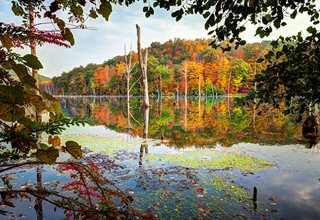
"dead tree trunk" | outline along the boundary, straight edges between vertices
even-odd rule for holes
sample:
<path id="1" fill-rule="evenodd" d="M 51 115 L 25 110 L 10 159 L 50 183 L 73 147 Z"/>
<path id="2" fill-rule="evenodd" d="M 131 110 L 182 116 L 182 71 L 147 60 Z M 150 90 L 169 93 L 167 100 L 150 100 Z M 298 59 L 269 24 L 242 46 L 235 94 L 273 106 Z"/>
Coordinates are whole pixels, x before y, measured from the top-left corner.
<path id="1" fill-rule="evenodd" d="M 128 122 L 127 127 L 130 132 L 131 127 L 130 118 L 130 83 L 132 67 L 132 46 L 129 54 L 129 61 L 126 52 L 126 46 L 124 49 L 125 54 L 126 72 L 125 77 L 126 75 L 127 83 L 127 118 Z"/>
<path id="2" fill-rule="evenodd" d="M 188 87 L 187 83 L 188 85 L 187 78 L 187 67 L 185 64 L 184 75 L 184 81 L 185 93 L 184 97 L 185 95 L 185 101 L 187 99 L 188 91 Z"/>
<path id="3" fill-rule="evenodd" d="M 198 88 L 199 92 L 198 90 L 198 96 L 201 97 L 201 77 L 200 79 L 201 75 L 199 73 L 198 84 Z"/>
<path id="4" fill-rule="evenodd" d="M 187 128 L 187 122 L 188 106 L 188 102 L 187 98 L 188 94 L 188 87 L 187 76 L 188 78 L 187 73 L 187 66 L 185 62 L 184 67 L 184 85 L 185 89 L 184 94 L 185 92 L 184 96 L 184 100 L 185 104 L 184 109 L 184 126 L 186 130 Z"/>
<path id="5" fill-rule="evenodd" d="M 160 99 L 162 99 L 162 78 L 160 72 L 159 74 L 160 88 Z"/>
<path id="6" fill-rule="evenodd" d="M 145 51 L 145 55 L 143 60 L 143 57 L 140 40 L 140 28 L 137 24 L 136 26 L 137 32 L 137 39 L 138 55 L 139 65 L 143 80 L 144 94 L 144 103 L 146 107 L 150 107 L 149 97 L 148 88 L 147 69 L 147 60 L 148 52 L 146 48 Z"/>

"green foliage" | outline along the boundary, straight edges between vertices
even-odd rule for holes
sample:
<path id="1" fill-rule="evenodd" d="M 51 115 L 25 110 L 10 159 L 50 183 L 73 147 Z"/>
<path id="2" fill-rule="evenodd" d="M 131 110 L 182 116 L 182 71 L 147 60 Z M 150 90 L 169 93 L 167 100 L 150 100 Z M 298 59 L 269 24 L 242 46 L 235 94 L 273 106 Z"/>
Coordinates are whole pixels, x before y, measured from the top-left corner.
<path id="1" fill-rule="evenodd" d="M 48 141 L 52 146 L 50 147 L 41 142 L 39 138 L 40 133 L 46 133 L 50 135 L 59 134 L 66 126 L 83 124 L 86 122 L 79 117 L 71 119 L 66 117 L 61 114 L 61 107 L 57 99 L 45 92 L 41 96 L 36 85 L 36 81 L 30 74 L 30 68 L 36 69 L 43 68 L 38 58 L 30 54 L 28 54 L 22 57 L 18 54 L 12 52 L 11 47 L 0 49 L 1 56 L 0 65 L 0 104 L 1 108 L 0 113 L 0 125 L 1 129 L 0 134 L 0 139 L 1 147 L 8 146 L 3 143 L 9 144 L 9 150 L 11 153 L 7 154 L 8 147 L 5 147 L 5 157 L 30 156 L 34 155 L 38 160 L 49 164 L 53 164 L 59 156 L 59 152 L 64 151 L 59 138 L 56 136 L 53 142 Z M 67 145 L 67 152 L 78 159 L 82 156 L 80 148 L 74 142 L 71 146 Z M 50 116 L 48 121 L 39 122 L 39 113 L 46 112 Z"/>
<path id="2" fill-rule="evenodd" d="M 257 83 L 257 91 L 252 91 L 249 97 L 254 97 L 258 99 L 259 103 L 265 102 L 272 103 L 275 107 L 279 107 L 279 103 L 284 102 L 287 109 L 285 112 L 286 114 L 293 113 L 298 116 L 298 120 L 301 120 L 304 112 L 313 112 L 316 104 L 320 105 L 320 92 L 319 88 L 320 80 L 320 57 L 319 53 L 320 43 L 320 32 L 315 30 L 313 27 L 309 27 L 307 31 L 311 34 L 304 39 L 301 35 L 301 33 L 295 36 L 285 38 L 281 37 L 277 40 L 272 42 L 273 49 L 268 52 L 263 59 L 260 59 L 259 62 L 264 62 L 268 64 L 266 69 L 260 74 L 258 74 L 255 80 Z"/>
<path id="3" fill-rule="evenodd" d="M 243 84 L 243 82 L 247 76 L 250 70 L 251 71 L 252 71 L 250 65 L 244 61 L 239 59 L 236 59 L 233 63 L 233 64 L 230 71 L 231 71 L 232 76 L 232 80 L 235 87 L 238 88 Z"/>
<path id="4" fill-rule="evenodd" d="M 200 14 L 205 20 L 204 25 L 205 29 L 209 30 L 208 34 L 213 36 L 214 41 L 210 42 L 214 47 L 218 47 L 220 42 L 226 40 L 236 44 L 236 48 L 246 43 L 240 36 L 246 29 L 245 24 L 248 22 L 258 26 L 255 33 L 262 38 L 269 36 L 272 31 L 286 25 L 284 18 L 290 16 L 291 19 L 294 19 L 298 13 L 307 13 L 310 18 L 310 21 L 315 25 L 319 23 L 319 13 L 316 7 L 315 0 L 301 1 L 297 0 L 291 1 L 273 1 L 269 0 L 265 1 L 251 1 L 243 0 L 235 1 L 229 0 L 207 1 L 176 1 L 156 0 L 152 6 L 144 7 L 143 11 L 148 18 L 153 12 L 153 8 L 160 8 L 172 11 L 171 15 L 177 21 L 181 20 L 183 16 L 195 14 Z M 220 45 L 224 50 L 231 50 L 232 46 L 230 43 L 224 45 Z"/>
<path id="5" fill-rule="evenodd" d="M 40 69 L 44 67 L 42 65 L 36 56 L 29 54 L 28 54 L 23 57 L 21 58 L 26 62 L 24 62 L 26 66 L 27 66 L 33 69 Z"/>

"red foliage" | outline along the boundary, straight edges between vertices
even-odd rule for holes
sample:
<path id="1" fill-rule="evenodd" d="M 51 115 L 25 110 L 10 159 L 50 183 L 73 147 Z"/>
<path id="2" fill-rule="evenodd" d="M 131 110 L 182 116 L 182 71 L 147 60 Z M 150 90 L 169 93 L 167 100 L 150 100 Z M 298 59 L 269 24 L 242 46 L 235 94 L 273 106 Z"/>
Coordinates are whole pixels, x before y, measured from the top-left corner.
<path id="1" fill-rule="evenodd" d="M 88 165 L 94 170 L 99 170 L 100 169 L 94 162 L 90 162 Z"/>
<path id="2" fill-rule="evenodd" d="M 13 24 L 9 24 L 3 23 L 1 21 L 0 26 L 1 32 L 2 32 L 10 37 L 12 41 L 13 47 L 22 48 L 26 46 L 30 47 L 33 40 L 37 45 L 42 45 L 46 43 L 53 44 L 64 47 L 69 48 L 70 46 L 67 41 L 62 35 L 63 34 L 55 32 L 39 30 L 35 28 L 33 30 L 29 30 L 24 27 L 20 26 L 17 26 Z"/>

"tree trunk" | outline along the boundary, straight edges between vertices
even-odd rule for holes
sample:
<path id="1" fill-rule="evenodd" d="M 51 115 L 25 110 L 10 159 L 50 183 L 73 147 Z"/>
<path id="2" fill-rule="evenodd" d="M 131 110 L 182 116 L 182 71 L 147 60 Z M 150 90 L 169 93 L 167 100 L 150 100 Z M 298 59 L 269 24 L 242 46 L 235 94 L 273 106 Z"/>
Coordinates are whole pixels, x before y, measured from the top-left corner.
<path id="1" fill-rule="evenodd" d="M 159 74 L 160 88 L 160 99 L 162 99 L 162 78 L 160 72 Z"/>
<path id="2" fill-rule="evenodd" d="M 126 67 L 126 75 L 125 75 L 127 80 L 126 82 L 127 90 L 126 88 L 127 96 L 127 123 L 128 133 L 131 133 L 131 130 L 130 130 L 132 126 L 131 125 L 130 118 L 131 120 L 130 107 L 130 92 L 131 88 L 130 87 L 130 83 L 132 67 L 131 65 L 132 61 L 132 44 L 130 49 L 129 56 L 129 61 L 126 52 L 126 46 L 124 46 L 125 59 Z"/>
<path id="3" fill-rule="evenodd" d="M 199 91 L 198 96 L 201 97 L 201 81 L 200 76 L 199 74 L 198 83 L 198 89 Z"/>
<path id="4" fill-rule="evenodd" d="M 179 88 L 178 85 L 176 89 L 177 91 L 177 99 L 179 104 L 179 97 L 180 99 L 179 95 L 180 97 L 179 92 Z"/>
<path id="5" fill-rule="evenodd" d="M 35 15 L 34 10 L 32 5 L 30 5 L 29 8 L 29 28 L 31 33 L 33 33 L 35 30 L 35 21 L 34 23 Z M 30 44 L 31 54 L 34 56 L 36 56 L 36 41 L 33 39 L 30 40 Z M 33 77 L 36 81 L 36 85 L 39 89 L 39 87 L 38 70 L 34 69 L 32 69 L 32 75 Z"/>
<path id="6" fill-rule="evenodd" d="M 257 87 L 257 82 L 255 82 L 254 85 L 254 91 L 256 91 Z M 256 61 L 255 64 L 255 68 L 254 73 L 254 77 L 255 79 L 256 71 Z"/>
<path id="7" fill-rule="evenodd" d="M 34 33 L 35 29 L 35 15 L 33 6 L 30 3 L 29 8 L 29 28 L 31 33 Z M 31 55 L 36 56 L 36 41 L 33 39 L 31 39 L 30 42 Z M 36 85 L 38 89 L 39 87 L 39 81 L 38 74 L 38 70 L 34 69 L 32 69 L 32 76 L 36 81 Z M 39 113 L 36 109 L 35 112 L 36 118 L 36 122 L 41 123 L 42 121 L 42 116 L 40 111 Z M 38 139 L 39 138 L 41 138 L 41 132 L 37 132 Z M 36 90 L 36 94 L 40 94 L 39 90 Z"/>
<path id="8" fill-rule="evenodd" d="M 185 86 L 185 101 L 187 99 L 188 91 L 188 87 L 187 83 L 188 85 L 187 80 L 187 70 L 185 66 L 184 76 L 185 84 L 184 82 Z"/>
<path id="9" fill-rule="evenodd" d="M 188 109 L 188 104 L 187 99 L 185 99 L 184 108 L 184 128 L 187 129 L 187 123 Z"/>
<path id="10" fill-rule="evenodd" d="M 144 130 L 143 137 L 145 140 L 146 141 L 147 141 L 148 135 L 149 119 L 149 113 L 150 109 L 149 108 L 145 108 L 145 115 L 144 126 Z"/>
<path id="11" fill-rule="evenodd" d="M 131 127 L 130 117 L 131 119 L 130 110 L 130 99 L 129 88 L 127 91 L 127 123 L 128 133 L 130 133 L 130 130 L 132 126 Z"/>
<path id="12" fill-rule="evenodd" d="M 231 75 L 231 71 L 229 71 L 229 75 L 228 86 L 228 98 L 230 95 L 230 87 Z"/>
<path id="13" fill-rule="evenodd" d="M 147 70 L 147 60 L 148 52 L 146 48 L 145 53 L 145 57 L 143 61 L 143 58 L 140 40 L 140 28 L 137 24 L 136 26 L 137 32 L 137 41 L 138 53 L 139 65 L 141 72 L 143 81 L 144 93 L 144 103 L 146 107 L 150 107 L 149 97 L 148 88 Z"/>
<path id="14" fill-rule="evenodd" d="M 198 116 L 200 119 L 201 113 L 201 98 L 199 95 L 198 100 Z"/>
<path id="15" fill-rule="evenodd" d="M 127 81 L 127 103 L 128 107 L 131 105 L 129 104 L 130 102 L 130 76 L 128 72 Z"/>

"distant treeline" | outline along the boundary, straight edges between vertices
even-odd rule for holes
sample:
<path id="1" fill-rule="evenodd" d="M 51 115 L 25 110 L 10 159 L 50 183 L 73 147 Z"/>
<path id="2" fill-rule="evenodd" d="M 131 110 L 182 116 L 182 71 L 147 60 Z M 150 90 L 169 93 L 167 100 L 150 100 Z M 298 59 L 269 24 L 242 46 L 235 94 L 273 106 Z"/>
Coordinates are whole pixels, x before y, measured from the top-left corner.
<path id="1" fill-rule="evenodd" d="M 232 92 L 247 92 L 249 88 L 253 88 L 253 80 L 255 72 L 258 73 L 264 68 L 263 64 L 254 62 L 270 48 L 269 42 L 265 41 L 261 43 L 247 44 L 239 49 L 224 53 L 218 49 L 213 49 L 209 44 L 209 40 L 205 39 L 190 40 L 177 39 L 170 40 L 162 44 L 158 42 L 153 42 L 148 49 L 148 70 L 149 92 L 152 95 L 163 95 L 184 94 L 186 86 L 188 90 L 188 95 L 198 95 L 200 89 L 200 94 L 221 94 L 226 93 L 228 89 Z M 85 67 L 79 66 L 68 72 L 64 72 L 58 77 L 52 79 L 53 94 L 72 95 L 126 95 L 125 56 L 117 56 L 101 64 L 89 64 Z M 137 53 L 133 52 L 132 59 L 133 67 L 131 83 L 137 82 L 132 88 L 131 95 L 139 95 L 143 94 L 142 87 L 142 81 L 138 66 L 138 58 Z M 184 79 L 187 74 L 187 81 Z"/>

